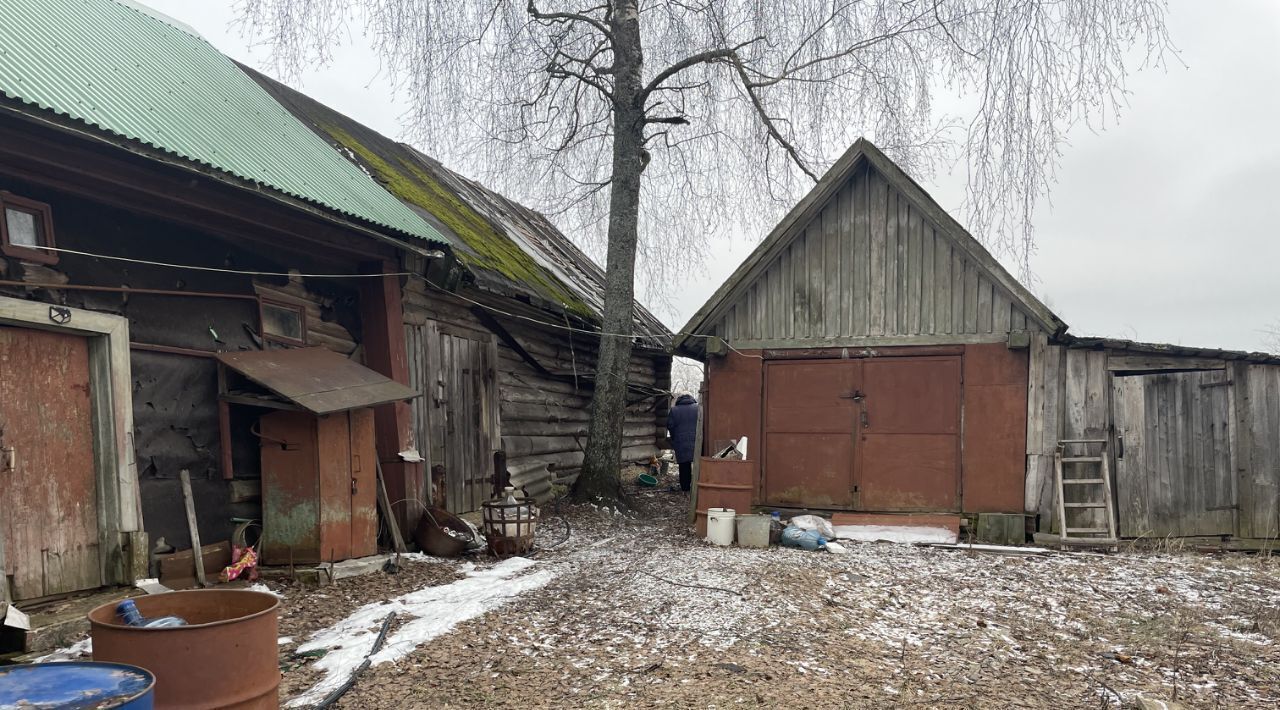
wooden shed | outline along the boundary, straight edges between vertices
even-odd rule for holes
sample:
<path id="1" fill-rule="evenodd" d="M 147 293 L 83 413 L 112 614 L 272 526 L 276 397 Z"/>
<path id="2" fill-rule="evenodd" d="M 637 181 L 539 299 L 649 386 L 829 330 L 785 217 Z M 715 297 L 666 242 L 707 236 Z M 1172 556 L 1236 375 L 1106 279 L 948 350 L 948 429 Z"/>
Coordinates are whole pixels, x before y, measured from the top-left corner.
<path id="1" fill-rule="evenodd" d="M 755 464 L 755 505 L 870 514 L 943 513 L 976 518 L 985 514 L 1026 515 L 1026 532 L 1056 530 L 1054 456 L 1063 440 L 1092 440 L 1063 464 L 1067 479 L 1088 464 L 1111 478 L 1122 535 L 1205 535 L 1262 538 L 1276 535 L 1279 431 L 1275 360 L 1267 356 L 1074 338 L 1065 324 L 1011 275 L 915 182 L 868 141 L 859 139 L 776 227 L 681 331 L 674 342 L 678 353 L 706 361 L 704 448 L 745 435 Z M 1093 507 L 1088 498 L 1067 493 L 1068 507 Z"/>
<path id="2" fill-rule="evenodd" d="M 425 394 L 413 403 L 413 433 L 430 468 L 444 473 L 442 505 L 455 512 L 474 511 L 491 494 L 492 452 L 503 450 L 513 482 L 538 498 L 549 497 L 553 483 L 570 483 L 580 470 L 595 373 L 604 290 L 604 271 L 543 215 L 453 171 L 410 145 L 397 142 L 310 98 L 248 68 L 241 67 L 286 108 L 449 239 L 464 271 L 450 292 L 416 279 L 405 284 L 403 317 L 411 386 Z M 629 396 L 622 453 L 624 461 L 647 461 L 664 441 L 670 384 L 670 331 L 638 302 L 634 310 L 635 346 L 628 372 Z M 417 270 L 412 256 L 405 268 Z"/>

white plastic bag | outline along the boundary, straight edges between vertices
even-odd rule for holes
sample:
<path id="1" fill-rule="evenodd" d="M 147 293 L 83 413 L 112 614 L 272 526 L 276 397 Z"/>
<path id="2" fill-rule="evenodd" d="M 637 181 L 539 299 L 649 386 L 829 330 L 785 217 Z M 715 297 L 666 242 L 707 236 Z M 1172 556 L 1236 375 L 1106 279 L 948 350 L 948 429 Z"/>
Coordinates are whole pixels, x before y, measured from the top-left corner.
<path id="1" fill-rule="evenodd" d="M 812 530 L 816 531 L 823 537 L 829 540 L 836 537 L 834 529 L 829 521 L 817 515 L 799 515 L 789 519 L 789 524 L 805 530 Z"/>

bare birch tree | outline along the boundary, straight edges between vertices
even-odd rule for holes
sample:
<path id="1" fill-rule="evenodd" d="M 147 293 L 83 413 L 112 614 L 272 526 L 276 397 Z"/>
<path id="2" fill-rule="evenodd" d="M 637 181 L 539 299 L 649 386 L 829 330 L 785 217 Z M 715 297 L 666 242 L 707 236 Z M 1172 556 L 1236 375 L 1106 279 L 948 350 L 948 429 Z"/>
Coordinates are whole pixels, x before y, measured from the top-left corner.
<path id="1" fill-rule="evenodd" d="M 1034 244 L 1030 218 L 1049 184 L 1068 129 L 1081 122 L 1106 123 L 1123 108 L 1130 64 L 1159 64 L 1170 50 L 1162 0 L 238 0 L 242 25 L 272 48 L 275 70 L 287 76 L 329 60 L 332 46 L 362 34 L 411 102 L 406 131 L 424 149 L 458 165 L 478 166 L 489 183 L 552 213 L 571 233 L 603 224 L 607 279 L 598 370 L 583 472 L 574 491 L 579 499 L 619 498 L 618 475 L 637 255 L 651 278 L 669 278 L 673 264 L 697 262 L 714 236 L 736 229 L 757 230 L 814 183 L 830 160 L 859 135 L 867 135 L 908 170 L 926 176 L 945 159 L 957 157 L 967 166 L 966 221 L 990 248 L 1027 266 Z M 934 99 L 956 97 L 954 111 L 936 111 Z"/>

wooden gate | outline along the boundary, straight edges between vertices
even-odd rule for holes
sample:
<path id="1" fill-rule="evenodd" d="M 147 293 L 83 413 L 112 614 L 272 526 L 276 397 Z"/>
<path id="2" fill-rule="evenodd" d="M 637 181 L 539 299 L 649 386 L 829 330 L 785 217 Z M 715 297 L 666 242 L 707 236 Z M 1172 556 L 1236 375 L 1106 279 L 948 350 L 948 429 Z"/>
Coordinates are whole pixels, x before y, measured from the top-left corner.
<path id="1" fill-rule="evenodd" d="M 102 581 L 101 574 L 88 341 L 82 336 L 0 325 L 0 487 L 5 493 L 0 525 L 4 553 L 4 570 L 16 599 L 28 599 L 99 587 Z"/>
<path id="2" fill-rule="evenodd" d="M 455 513 L 475 511 L 489 496 L 493 453 L 500 445 L 499 408 L 496 380 L 497 350 L 492 334 L 430 321 L 421 326 L 406 326 L 412 386 L 424 394 L 413 402 L 414 425 L 419 448 L 427 458 L 429 468 L 441 463 L 446 470 L 445 501 L 432 501 Z"/>
<path id="3" fill-rule="evenodd" d="M 1121 536 L 1125 537 L 1223 535 L 1234 534 L 1236 497 L 1231 426 L 1234 393 L 1229 371 L 1216 370 L 1178 373 L 1116 376 L 1112 380 L 1116 447 L 1116 494 Z"/>

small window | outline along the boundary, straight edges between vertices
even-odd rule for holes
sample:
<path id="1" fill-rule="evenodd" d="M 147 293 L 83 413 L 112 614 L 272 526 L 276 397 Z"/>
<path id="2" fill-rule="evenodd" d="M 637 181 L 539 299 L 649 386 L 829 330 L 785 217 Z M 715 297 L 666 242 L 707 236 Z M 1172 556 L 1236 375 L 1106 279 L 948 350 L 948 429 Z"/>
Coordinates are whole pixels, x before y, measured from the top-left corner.
<path id="1" fill-rule="evenodd" d="M 289 345 L 306 345 L 306 314 L 303 306 L 272 301 L 261 300 L 262 335 L 265 341 Z"/>
<path id="2" fill-rule="evenodd" d="M 26 199 L 0 190 L 0 208 L 3 212 L 3 217 L 0 221 L 0 249 L 5 255 L 29 261 L 50 264 L 58 262 L 57 253 L 41 248 L 55 246 L 50 208 L 47 204 Z"/>

